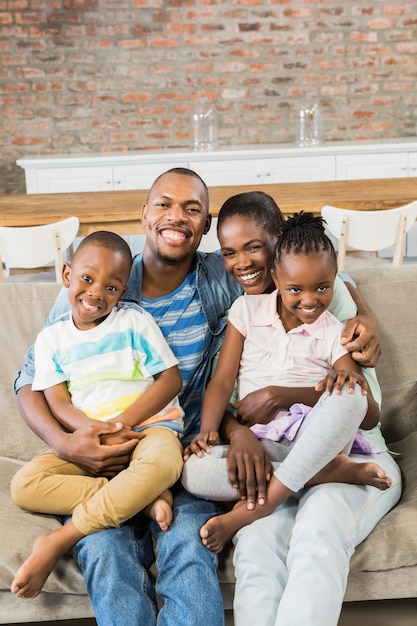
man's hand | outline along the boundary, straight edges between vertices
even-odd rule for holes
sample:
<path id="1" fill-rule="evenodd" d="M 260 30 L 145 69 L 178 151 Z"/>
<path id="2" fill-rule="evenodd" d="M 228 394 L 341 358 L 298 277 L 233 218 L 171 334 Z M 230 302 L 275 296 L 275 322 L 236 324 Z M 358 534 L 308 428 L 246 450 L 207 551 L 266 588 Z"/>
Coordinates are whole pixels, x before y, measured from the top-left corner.
<path id="1" fill-rule="evenodd" d="M 112 446 L 125 443 L 126 442 L 132 440 L 132 433 L 134 433 L 133 438 L 137 441 L 144 437 L 143 432 L 137 432 L 133 430 L 130 426 L 127 426 L 121 422 L 116 422 L 109 421 L 108 423 L 112 423 L 119 429 L 108 433 L 102 433 L 100 436 L 101 443 L 106 446 Z"/>
<path id="2" fill-rule="evenodd" d="M 230 444 L 227 458 L 229 479 L 232 486 L 239 490 L 240 496 L 242 500 L 247 499 L 247 509 L 252 510 L 257 502 L 261 505 L 265 504 L 267 484 L 272 474 L 273 469 L 268 454 L 262 445 L 248 428 L 244 426 L 236 425 L 230 434 Z"/>
<path id="3" fill-rule="evenodd" d="M 345 283 L 347 288 L 353 299 L 357 307 L 358 313 L 356 317 L 349 320 L 348 321 L 342 334 L 342 343 L 351 353 L 354 360 L 362 366 L 375 367 L 381 353 L 379 326 L 377 318 L 368 307 L 358 290 L 349 283 Z"/>
<path id="4" fill-rule="evenodd" d="M 341 342 L 351 353 L 353 359 L 361 365 L 371 367 L 375 367 L 381 353 L 379 329 L 375 316 L 371 315 L 365 319 L 361 316 L 348 320 L 342 334 Z"/>
<path id="5" fill-rule="evenodd" d="M 19 410 L 24 420 L 35 433 L 52 448 L 55 453 L 59 458 L 79 465 L 91 474 L 112 477 L 128 465 L 131 453 L 142 435 L 132 430 L 128 430 L 120 424 L 92 420 L 85 426 L 78 428 L 73 432 L 69 432 L 62 427 L 51 412 L 43 393 L 38 391 L 32 391 L 31 385 L 25 385 L 18 391 L 16 399 Z M 114 445 L 106 445 L 102 443 L 101 437 L 112 433 L 119 433 L 121 443 Z"/>
<path id="6" fill-rule="evenodd" d="M 129 463 L 131 454 L 142 434 L 126 428 L 120 423 L 102 422 L 97 422 L 67 434 L 65 450 L 59 450 L 59 457 L 79 465 L 93 475 L 98 475 L 111 478 L 126 467 Z M 102 443 L 105 438 L 109 443 Z"/>

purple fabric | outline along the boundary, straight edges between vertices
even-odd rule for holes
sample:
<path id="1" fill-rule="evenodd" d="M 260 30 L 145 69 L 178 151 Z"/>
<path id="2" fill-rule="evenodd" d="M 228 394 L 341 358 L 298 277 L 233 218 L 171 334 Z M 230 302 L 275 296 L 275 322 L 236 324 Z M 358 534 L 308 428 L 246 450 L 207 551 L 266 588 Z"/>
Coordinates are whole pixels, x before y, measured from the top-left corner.
<path id="1" fill-rule="evenodd" d="M 269 439 L 273 441 L 278 442 L 285 438 L 289 441 L 293 441 L 296 436 L 303 421 L 311 409 L 309 406 L 299 403 L 294 403 L 288 411 L 279 411 L 273 420 L 266 424 L 256 424 L 250 427 L 258 439 Z M 381 452 L 380 449 L 372 445 L 365 435 L 358 431 L 349 454 L 361 454 L 368 455 Z"/>
<path id="2" fill-rule="evenodd" d="M 282 440 L 284 437 L 290 441 L 293 441 L 304 419 L 311 409 L 311 407 L 297 403 L 292 405 L 288 411 L 279 411 L 273 420 L 267 424 L 255 424 L 250 428 L 255 434 L 258 439 L 266 438 L 277 442 Z"/>
<path id="3" fill-rule="evenodd" d="M 362 454 L 369 455 L 381 452 L 381 449 L 371 444 L 364 434 L 358 432 L 355 437 L 350 453 L 351 454 Z"/>

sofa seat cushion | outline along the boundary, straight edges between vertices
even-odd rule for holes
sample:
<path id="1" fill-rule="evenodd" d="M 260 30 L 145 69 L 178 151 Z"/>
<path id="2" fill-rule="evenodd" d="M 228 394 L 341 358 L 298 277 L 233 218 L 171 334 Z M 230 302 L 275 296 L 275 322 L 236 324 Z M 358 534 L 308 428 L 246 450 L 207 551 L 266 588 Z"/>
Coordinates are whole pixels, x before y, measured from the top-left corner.
<path id="1" fill-rule="evenodd" d="M 61 286 L 57 283 L 39 284 L 2 283 L 0 291 L 0 318 L 2 327 L 1 342 L 2 357 L 1 362 L 0 391 L 1 402 L 0 411 L 1 430 L 0 445 L 0 456 L 26 461 L 30 459 L 36 454 L 46 449 L 46 445 L 28 427 L 18 413 L 15 396 L 13 392 L 13 382 L 18 372 L 26 360 L 26 353 L 29 347 L 34 342 L 37 333 L 42 327 Z"/>
<path id="2" fill-rule="evenodd" d="M 401 468 L 403 484 L 403 491 L 399 502 L 377 525 L 369 537 L 357 549 L 351 560 L 351 570 L 354 574 L 358 571 L 388 571 L 403 567 L 409 567 L 417 565 L 417 543 L 416 520 L 417 485 L 417 432 L 413 432 L 405 439 L 389 445 L 391 449 L 400 454 L 396 459 Z"/>
<path id="3" fill-rule="evenodd" d="M 32 514 L 18 509 L 13 503 L 10 496 L 10 482 L 12 477 L 22 464 L 18 461 L 4 457 L 0 457 L 0 499 L 1 503 L 0 514 L 0 589 L 9 589 L 16 571 L 31 552 L 34 541 L 39 535 L 50 532 L 59 526 L 60 522 L 52 516 L 48 515 Z M 71 557 L 61 559 L 54 571 L 49 577 L 43 590 L 50 593 L 80 594 L 85 595 L 86 589 L 82 575 L 76 563 Z"/>

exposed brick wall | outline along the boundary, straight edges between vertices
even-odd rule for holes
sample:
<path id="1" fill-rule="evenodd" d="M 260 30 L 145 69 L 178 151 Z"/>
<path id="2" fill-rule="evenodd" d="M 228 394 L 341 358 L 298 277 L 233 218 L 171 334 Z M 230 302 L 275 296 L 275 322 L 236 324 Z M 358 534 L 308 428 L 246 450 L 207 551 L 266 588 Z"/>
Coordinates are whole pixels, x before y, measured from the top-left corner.
<path id="1" fill-rule="evenodd" d="M 216 102 L 219 113 L 219 137 L 222 144 L 282 142 L 293 141 L 301 98 L 308 93 L 321 101 L 326 140 L 398 137 L 416 134 L 417 110 L 417 3 L 391 0 L 299 0 L 15 0 L 0 0 L 0 193 L 24 192 L 23 174 L 14 161 L 21 155 L 135 150 L 149 148 L 188 146 L 189 113 L 192 102 L 203 95 Z"/>

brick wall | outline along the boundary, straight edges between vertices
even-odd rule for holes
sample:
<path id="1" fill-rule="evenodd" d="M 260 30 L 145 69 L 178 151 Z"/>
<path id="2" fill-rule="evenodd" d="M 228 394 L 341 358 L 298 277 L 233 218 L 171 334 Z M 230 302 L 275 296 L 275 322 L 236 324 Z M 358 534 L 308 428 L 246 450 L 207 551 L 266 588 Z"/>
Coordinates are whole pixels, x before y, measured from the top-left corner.
<path id="1" fill-rule="evenodd" d="M 0 193 L 25 192 L 23 173 L 14 163 L 22 155 L 135 150 L 149 148 L 188 146 L 189 114 L 193 101 L 203 96 L 215 102 L 219 113 L 219 139 L 221 144 L 293 142 L 298 109 L 303 96 L 310 95 L 321 101 L 326 140 L 402 137 L 416 134 L 417 112 L 417 3 L 413 0 L 398 2 L 391 0 L 298 0 L 35 0 L 0 0 Z"/>

